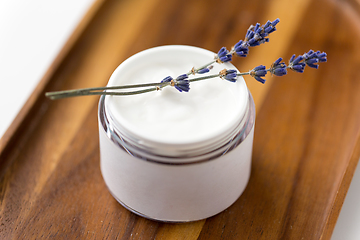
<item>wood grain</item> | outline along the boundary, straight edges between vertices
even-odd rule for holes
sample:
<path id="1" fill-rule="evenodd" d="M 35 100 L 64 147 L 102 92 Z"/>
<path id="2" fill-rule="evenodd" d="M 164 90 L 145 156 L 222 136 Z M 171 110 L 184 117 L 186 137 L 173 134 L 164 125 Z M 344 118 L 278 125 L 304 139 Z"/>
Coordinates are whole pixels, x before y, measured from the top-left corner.
<path id="1" fill-rule="evenodd" d="M 358 70 L 360 66 L 360 23 L 359 6 L 356 1 L 281 1 L 207 1 L 111 0 L 99 5 L 84 29 L 60 63 L 54 66 L 48 80 L 38 87 L 34 100 L 24 117 L 19 118 L 16 129 L 11 135 L 11 141 L 2 141 L 0 152 L 0 239 L 36 239 L 43 238 L 66 239 L 287 239 L 329 239 L 335 224 L 360 155 L 360 85 Z M 89 87 L 105 85 L 116 66 L 135 53 L 151 47 L 168 44 L 182 44 L 198 46 L 215 51 L 223 46 L 229 47 L 242 38 L 249 25 L 277 17 L 281 19 L 277 32 L 272 35 L 270 43 L 251 49 L 247 59 L 235 59 L 234 64 L 241 70 L 246 71 L 260 64 L 269 65 L 280 56 L 287 60 L 293 53 L 301 54 L 310 49 L 325 51 L 329 54 L 329 61 L 317 70 L 307 68 L 304 74 L 291 73 L 282 78 L 268 76 L 266 86 L 247 78 L 248 86 L 254 96 L 257 109 L 252 171 L 249 184 L 243 195 L 227 210 L 209 219 L 185 224 L 169 224 L 151 221 L 134 215 L 119 205 L 108 192 L 100 174 L 97 121 L 97 107 L 98 97 L 85 97 L 51 101 L 44 97 L 44 91 Z"/>

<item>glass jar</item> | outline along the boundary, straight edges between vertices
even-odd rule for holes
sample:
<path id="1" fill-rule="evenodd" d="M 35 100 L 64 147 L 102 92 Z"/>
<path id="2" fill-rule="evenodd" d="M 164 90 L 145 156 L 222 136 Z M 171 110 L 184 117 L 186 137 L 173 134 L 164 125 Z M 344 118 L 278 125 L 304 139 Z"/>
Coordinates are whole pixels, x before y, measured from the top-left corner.
<path id="1" fill-rule="evenodd" d="M 164 90 L 153 93 L 146 93 L 141 96 L 104 96 L 100 98 L 98 115 L 100 143 L 100 163 L 102 175 L 109 190 L 116 200 L 126 208 L 139 215 L 150 219 L 168 222 L 184 222 L 204 219 L 223 211 L 236 201 L 246 187 L 250 175 L 255 115 L 254 101 L 241 76 L 236 84 L 219 79 L 205 80 L 213 83 L 198 82 L 190 84 L 190 93 L 180 93 L 175 89 Z M 168 73 L 179 74 L 188 66 L 200 66 L 213 58 L 214 53 L 198 48 L 187 46 L 164 46 L 143 51 L 124 61 L 115 71 L 111 77 L 108 86 L 128 84 L 125 80 L 132 76 L 135 82 L 142 78 L 136 75 L 139 71 L 146 78 L 143 82 L 154 82 L 149 75 L 161 74 L 163 79 Z M 220 65 L 215 63 L 213 72 L 225 67 L 234 68 L 230 63 Z M 207 98 L 214 95 L 213 89 L 219 98 L 219 102 Z M 143 114 L 144 118 L 139 119 L 137 113 L 150 111 L 150 115 Z M 225 105 L 234 104 L 227 109 L 221 105 L 223 100 Z M 196 111 L 191 112 L 186 110 L 195 107 Z M 177 109 L 183 107 L 183 112 Z M 157 81 L 161 81 L 157 75 Z"/>

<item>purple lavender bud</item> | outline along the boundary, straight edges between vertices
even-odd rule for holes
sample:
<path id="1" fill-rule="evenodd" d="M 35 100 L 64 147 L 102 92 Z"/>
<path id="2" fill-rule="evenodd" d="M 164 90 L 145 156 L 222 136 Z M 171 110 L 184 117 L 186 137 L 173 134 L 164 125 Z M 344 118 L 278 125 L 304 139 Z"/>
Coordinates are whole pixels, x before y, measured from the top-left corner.
<path id="1" fill-rule="evenodd" d="M 252 47 L 257 46 L 268 41 L 269 40 L 265 38 L 268 34 L 264 32 L 263 28 L 262 27 L 258 27 L 256 30 L 253 38 L 249 40 L 248 44 Z"/>
<path id="2" fill-rule="evenodd" d="M 262 65 L 259 66 L 255 67 L 254 69 L 250 71 L 250 76 L 254 77 L 256 80 L 264 84 L 266 80 L 260 77 L 264 77 L 267 73 L 266 67 Z"/>
<path id="3" fill-rule="evenodd" d="M 271 65 L 270 70 L 271 73 L 277 76 L 282 76 L 287 74 L 286 65 L 285 63 L 281 62 L 282 60 L 281 56 L 280 58 L 279 58 Z"/>
<path id="4" fill-rule="evenodd" d="M 324 52 L 321 53 L 320 51 L 317 51 L 317 57 L 319 61 L 318 60 L 319 64 L 321 62 L 327 62 L 327 54 Z"/>
<path id="5" fill-rule="evenodd" d="M 248 53 L 249 49 L 248 48 L 247 43 L 241 40 L 239 42 L 235 44 L 234 48 L 233 48 L 235 52 L 238 55 L 236 56 L 242 57 L 246 57 Z"/>
<path id="6" fill-rule="evenodd" d="M 261 74 L 263 70 L 264 71 L 266 72 L 266 68 L 264 65 L 260 65 L 256 67 L 252 70 L 256 72 L 261 72 Z M 267 74 L 265 73 L 266 74 L 262 76 L 264 76 Z"/>
<path id="7" fill-rule="evenodd" d="M 175 79 L 178 81 L 183 80 L 188 78 L 188 75 L 187 74 L 183 74 L 179 76 Z"/>
<path id="8" fill-rule="evenodd" d="M 199 70 L 198 69 L 197 73 L 202 74 L 206 73 L 210 71 L 208 68 L 203 68 Z"/>
<path id="9" fill-rule="evenodd" d="M 303 54 L 304 58 L 312 58 L 316 56 L 316 54 L 313 50 L 309 50 L 308 52 Z"/>
<path id="10" fill-rule="evenodd" d="M 294 56 L 295 60 L 293 60 L 293 64 L 295 65 L 302 61 L 304 58 L 302 55 L 299 55 L 296 59 L 295 57 L 295 53 L 292 58 L 292 60 Z M 292 61 L 291 59 L 290 62 Z"/>
<path id="11" fill-rule="evenodd" d="M 270 31 L 267 32 L 267 34 L 269 34 L 277 30 L 274 26 Z"/>
<path id="12" fill-rule="evenodd" d="M 232 56 L 229 52 L 225 47 L 222 47 L 217 54 L 217 55 L 216 59 L 220 61 L 220 63 L 224 62 L 228 62 L 232 60 Z"/>
<path id="13" fill-rule="evenodd" d="M 228 52 L 226 48 L 227 47 L 222 47 L 218 52 L 217 54 L 219 57 L 225 55 L 226 55 L 227 51 Z"/>
<path id="14" fill-rule="evenodd" d="M 271 24 L 274 28 L 280 21 L 280 19 L 278 18 L 274 20 Z"/>
<path id="15" fill-rule="evenodd" d="M 275 69 L 272 73 L 277 76 L 282 76 L 287 74 L 286 66 L 285 68 L 281 68 Z"/>
<path id="16" fill-rule="evenodd" d="M 181 91 L 188 92 L 190 90 L 189 83 L 189 81 L 187 80 L 180 80 L 182 81 L 177 81 L 176 85 L 175 83 L 175 87 L 178 91 L 183 92 Z"/>
<path id="17" fill-rule="evenodd" d="M 306 65 L 304 62 L 302 62 L 304 58 L 302 55 L 299 55 L 296 59 L 295 56 L 296 56 L 294 53 L 290 59 L 289 64 L 289 68 L 294 71 L 296 72 L 303 73 L 304 69 Z"/>
<path id="18" fill-rule="evenodd" d="M 260 34 L 263 30 L 263 28 L 259 26 L 261 25 L 258 23 L 257 23 L 254 30 L 255 34 Z"/>
<path id="19" fill-rule="evenodd" d="M 276 19 L 272 22 L 271 22 L 270 26 L 266 28 L 264 27 L 266 33 L 269 34 L 275 31 L 276 31 L 276 27 L 275 27 L 280 21 L 280 19 L 278 18 Z"/>
<path id="20" fill-rule="evenodd" d="M 309 66 L 314 68 L 318 68 L 318 65 L 315 65 L 315 63 L 318 63 L 318 59 L 314 58 L 306 60 L 305 59 L 305 63 Z"/>
<path id="21" fill-rule="evenodd" d="M 291 69 L 297 72 L 302 73 L 303 73 L 305 65 L 305 64 L 301 65 L 294 65 L 294 66 L 289 69 Z"/>
<path id="22" fill-rule="evenodd" d="M 322 62 L 326 62 L 327 60 L 326 53 L 324 52 L 321 53 L 320 51 L 315 52 L 312 50 L 310 50 L 310 51 L 304 54 L 303 55 L 304 60 L 305 64 L 309 66 L 309 67 L 316 68 L 317 70 L 318 66 L 316 63 Z"/>
<path id="23" fill-rule="evenodd" d="M 281 21 L 277 19 L 272 22 L 268 21 L 267 21 L 265 25 L 261 26 L 258 22 L 255 26 L 251 26 L 248 30 L 245 37 L 245 41 L 247 42 L 250 47 L 254 47 L 264 43 L 269 42 L 269 38 L 266 38 L 268 35 L 276 30 L 275 26 Z"/>
<path id="24" fill-rule="evenodd" d="M 293 54 L 290 59 L 289 62 L 293 62 L 296 55 L 294 54 Z"/>
<path id="25" fill-rule="evenodd" d="M 187 74 L 183 74 L 179 76 L 178 76 L 174 82 L 174 86 L 177 90 L 181 92 L 183 91 L 188 92 L 190 90 L 189 83 L 188 76 Z"/>
<path id="26" fill-rule="evenodd" d="M 248 29 L 245 37 L 245 41 L 248 41 L 253 38 L 254 34 L 254 32 L 253 31 L 249 29 L 249 31 Z"/>
<path id="27" fill-rule="evenodd" d="M 273 23 L 272 22 L 268 20 L 264 26 L 263 25 L 264 29 L 265 29 L 269 27 L 271 27 L 269 26 Z"/>
<path id="28" fill-rule="evenodd" d="M 308 53 L 304 53 L 303 55 L 305 64 L 309 66 L 309 67 L 316 68 L 317 70 L 318 66 L 319 65 L 315 65 L 315 63 L 318 63 L 317 54 L 317 53 L 312 50 L 311 49 Z"/>
<path id="29" fill-rule="evenodd" d="M 229 81 L 232 82 L 236 82 L 238 76 L 237 75 L 237 70 L 233 69 L 229 69 L 231 70 L 226 70 L 226 72 L 224 78 Z"/>
<path id="30" fill-rule="evenodd" d="M 170 76 L 168 76 L 162 80 L 161 83 L 168 82 L 172 82 L 170 81 L 174 79 Z"/>
<path id="31" fill-rule="evenodd" d="M 259 30 L 260 24 L 261 23 L 257 23 L 254 28 L 253 30 L 255 33 Z"/>
<path id="32" fill-rule="evenodd" d="M 264 32 L 268 34 L 268 33 L 272 32 L 274 28 L 271 26 L 264 28 Z"/>
<path id="33" fill-rule="evenodd" d="M 258 81 L 262 83 L 263 84 L 264 84 L 266 80 L 260 77 L 255 76 L 254 78 Z"/>
<path id="34" fill-rule="evenodd" d="M 282 60 L 281 56 L 280 58 L 279 58 L 272 64 L 275 66 L 279 65 Z"/>
<path id="35" fill-rule="evenodd" d="M 259 44 L 255 38 L 253 38 L 249 40 L 248 43 L 250 47 L 254 47 L 260 45 L 260 42 Z"/>

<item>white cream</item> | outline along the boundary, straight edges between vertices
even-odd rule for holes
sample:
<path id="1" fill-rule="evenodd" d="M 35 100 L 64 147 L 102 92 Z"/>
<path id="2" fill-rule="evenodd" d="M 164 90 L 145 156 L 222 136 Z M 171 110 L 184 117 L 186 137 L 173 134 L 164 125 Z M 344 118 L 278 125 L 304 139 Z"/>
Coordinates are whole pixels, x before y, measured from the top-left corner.
<path id="1" fill-rule="evenodd" d="M 190 83 L 190 92 L 180 92 L 174 88 L 169 86 L 160 91 L 130 96 L 106 96 L 106 110 L 119 128 L 127 134 L 135 136 L 150 145 L 157 144 L 187 146 L 192 144 L 207 143 L 214 141 L 227 134 L 238 124 L 240 117 L 244 114 L 248 100 L 248 91 L 243 78 L 239 77 L 236 83 L 216 78 Z M 108 84 L 110 86 L 158 82 L 168 76 L 175 78 L 180 75 L 188 72 L 193 67 L 199 67 L 213 60 L 215 54 L 203 49 L 187 46 L 163 46 L 141 52 L 129 58 L 120 65 L 113 74 Z M 190 78 L 214 74 L 225 68 L 230 69 L 236 69 L 232 64 L 215 64 L 210 73 L 204 74 L 191 75 Z"/>

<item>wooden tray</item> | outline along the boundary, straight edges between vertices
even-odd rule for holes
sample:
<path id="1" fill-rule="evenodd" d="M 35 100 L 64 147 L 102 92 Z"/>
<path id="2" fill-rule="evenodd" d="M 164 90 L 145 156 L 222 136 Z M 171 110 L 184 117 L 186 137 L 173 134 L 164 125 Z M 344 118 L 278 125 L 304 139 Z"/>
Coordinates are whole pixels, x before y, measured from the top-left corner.
<path id="1" fill-rule="evenodd" d="M 137 1 L 97 1 L 6 134 L 0 141 L 0 200 L 0 239 L 34 239 L 44 238 L 67 239 L 84 238 L 111 239 L 329 239 L 360 155 L 360 81 L 359 77 L 360 59 L 360 6 L 355 0 L 335 1 L 318 0 L 286 1 L 180 1 L 138 0 Z M 318 70 L 307 68 L 304 74 L 290 73 L 285 78 L 267 76 L 267 82 L 264 86 L 248 78 L 247 82 L 256 102 L 257 114 L 251 178 L 247 188 L 242 196 L 227 210 L 209 219 L 185 224 L 168 224 L 152 221 L 136 216 L 120 206 L 107 190 L 100 174 L 97 120 L 97 109 L 98 97 L 84 97 L 52 101 L 44 97 L 45 91 L 100 86 L 104 86 L 115 68 L 128 57 L 144 49 L 164 44 L 184 44 L 197 46 L 216 51 L 223 46 L 230 47 L 243 37 L 249 24 L 281 18 L 277 33 L 272 34 L 270 43 L 251 49 L 247 59 L 235 59 L 234 64 L 241 70 L 247 71 L 260 64 L 269 65 L 280 56 L 288 60 L 293 53 L 301 54 L 311 49 L 328 52 L 328 63 L 322 64 Z"/>

